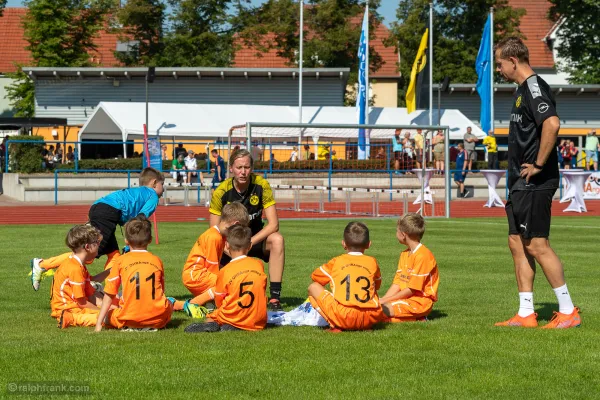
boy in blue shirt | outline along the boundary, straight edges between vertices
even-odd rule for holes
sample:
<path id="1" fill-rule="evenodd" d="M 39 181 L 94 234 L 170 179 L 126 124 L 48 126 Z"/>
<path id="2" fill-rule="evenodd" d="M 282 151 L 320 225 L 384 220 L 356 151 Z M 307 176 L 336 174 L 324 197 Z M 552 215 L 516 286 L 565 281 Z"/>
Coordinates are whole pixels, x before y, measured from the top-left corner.
<path id="1" fill-rule="evenodd" d="M 457 148 L 459 152 L 458 153 L 456 159 L 456 164 L 454 176 L 454 180 L 457 184 L 459 188 L 459 197 L 466 197 L 469 193 L 467 190 L 465 193 L 465 188 L 464 183 L 467 173 L 466 169 L 467 163 L 465 162 L 467 158 L 467 153 L 464 147 L 463 143 L 458 143 Z"/>
<path id="2" fill-rule="evenodd" d="M 116 225 L 123 225 L 132 218 L 142 214 L 149 217 L 153 214 L 163 193 L 164 177 L 162 173 L 153 168 L 145 168 L 141 173 L 139 179 L 139 187 L 119 190 L 97 200 L 91 207 L 89 213 L 89 224 L 98 229 L 103 237 L 98 250 L 97 258 L 103 255 L 107 255 L 107 261 L 105 265 L 105 270 L 110 269 L 116 259 L 120 255 L 119 248 L 115 235 Z M 31 260 L 31 279 L 34 290 L 38 291 L 43 272 L 59 267 L 73 253 L 69 252 L 47 259 L 35 258 Z"/>
<path id="3" fill-rule="evenodd" d="M 402 129 L 396 129 L 395 133 L 392 139 L 394 156 L 394 168 L 396 174 L 400 174 L 401 161 L 403 158 L 403 149 L 401 133 L 402 133 Z"/>

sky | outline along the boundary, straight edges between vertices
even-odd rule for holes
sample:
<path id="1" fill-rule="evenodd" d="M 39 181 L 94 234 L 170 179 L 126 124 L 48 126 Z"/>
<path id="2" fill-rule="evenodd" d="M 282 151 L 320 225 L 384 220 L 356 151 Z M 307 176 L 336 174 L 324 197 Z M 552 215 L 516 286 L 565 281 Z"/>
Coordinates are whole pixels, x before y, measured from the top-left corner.
<path id="1" fill-rule="evenodd" d="M 378 11 L 383 18 L 385 24 L 389 27 L 391 21 L 395 20 L 395 14 L 398 3 L 399 0 L 381 0 L 381 5 Z M 23 1 L 19 0 L 8 0 L 7 7 L 18 7 L 22 6 Z M 261 4 L 266 0 L 252 0 L 252 4 Z"/>

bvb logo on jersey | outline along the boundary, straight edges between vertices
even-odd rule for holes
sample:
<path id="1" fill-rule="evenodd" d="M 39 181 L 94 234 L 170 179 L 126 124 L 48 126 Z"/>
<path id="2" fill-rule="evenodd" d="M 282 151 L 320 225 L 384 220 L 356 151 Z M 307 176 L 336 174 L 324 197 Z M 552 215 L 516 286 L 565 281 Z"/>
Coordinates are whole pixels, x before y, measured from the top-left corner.
<path id="1" fill-rule="evenodd" d="M 517 108 L 520 107 L 522 99 L 522 98 L 521 94 L 517 99 L 515 104 Z"/>
<path id="2" fill-rule="evenodd" d="M 254 206 L 258 205 L 259 201 L 259 197 L 255 194 L 253 194 L 250 198 L 250 204 Z"/>

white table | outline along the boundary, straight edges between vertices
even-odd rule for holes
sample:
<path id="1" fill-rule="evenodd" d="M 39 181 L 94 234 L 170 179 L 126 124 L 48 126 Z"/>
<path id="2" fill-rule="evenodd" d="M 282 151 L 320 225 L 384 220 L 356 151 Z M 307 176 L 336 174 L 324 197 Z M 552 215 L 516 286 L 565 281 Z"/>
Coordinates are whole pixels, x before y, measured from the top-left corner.
<path id="1" fill-rule="evenodd" d="M 504 204 L 499 196 L 496 191 L 497 184 L 500 180 L 507 172 L 503 170 L 479 170 L 484 176 L 488 184 L 488 200 L 484 207 L 492 208 L 493 207 L 504 207 Z"/>
<path id="2" fill-rule="evenodd" d="M 572 185 L 570 185 L 569 181 L 564 175 L 565 172 L 581 172 L 584 170 L 582 169 L 561 169 L 559 170 L 565 179 L 563 194 L 562 198 L 560 199 L 560 203 L 563 203 L 568 202 L 572 200 L 575 194 L 576 190 Z"/>
<path id="3" fill-rule="evenodd" d="M 424 174 L 422 169 L 413 169 L 412 171 L 417 177 L 419 181 L 420 185 L 424 181 L 424 193 L 425 203 L 432 204 L 433 200 L 429 184 L 431 178 L 433 174 L 436 170 L 434 169 L 426 169 Z M 421 204 L 421 191 L 419 188 L 418 193 L 419 193 L 417 198 L 413 204 Z"/>
<path id="4" fill-rule="evenodd" d="M 569 170 L 562 173 L 569 185 L 569 190 L 572 190 L 573 195 L 572 197 L 571 204 L 562 212 L 588 212 L 583 198 L 583 191 L 585 183 L 589 176 L 593 173 L 590 171 L 575 171 Z"/>

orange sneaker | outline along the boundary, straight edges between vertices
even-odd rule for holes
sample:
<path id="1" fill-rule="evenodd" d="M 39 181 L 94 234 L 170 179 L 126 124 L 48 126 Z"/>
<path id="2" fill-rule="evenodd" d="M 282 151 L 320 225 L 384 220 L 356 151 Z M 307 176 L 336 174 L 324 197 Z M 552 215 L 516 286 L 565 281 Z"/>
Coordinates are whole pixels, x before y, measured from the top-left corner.
<path id="1" fill-rule="evenodd" d="M 579 315 L 579 308 L 575 307 L 573 312 L 570 314 L 566 314 L 558 312 L 554 312 L 554 316 L 549 323 L 542 327 L 542 329 L 562 329 L 574 327 L 579 327 L 581 324 L 581 319 Z"/>
<path id="2" fill-rule="evenodd" d="M 515 327 L 534 328 L 538 326 L 537 317 L 537 313 L 533 313 L 526 317 L 522 317 L 517 314 L 513 317 L 505 321 L 501 322 L 495 323 L 495 326 L 511 326 Z"/>
<path id="3" fill-rule="evenodd" d="M 62 310 L 60 318 L 58 324 L 58 328 L 63 329 L 65 329 L 73 323 L 73 316 L 71 311 L 67 310 Z"/>

